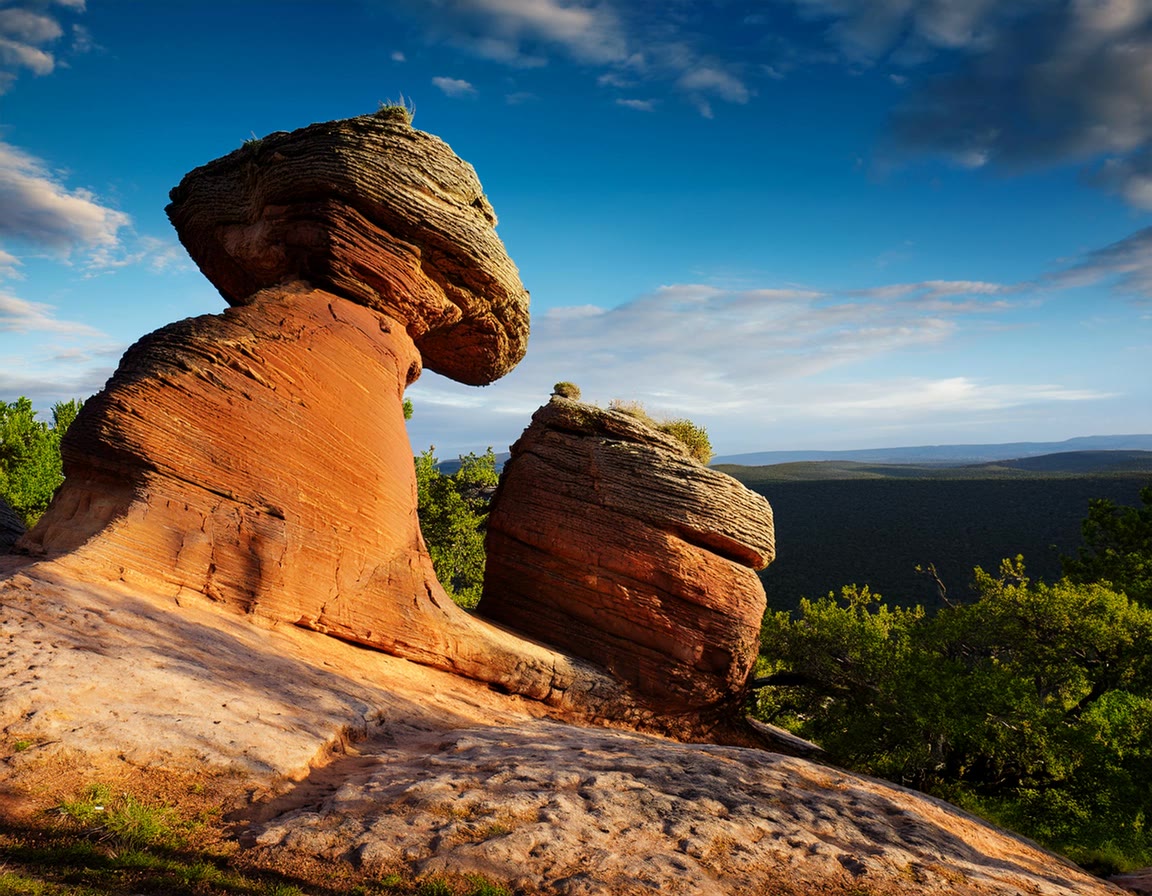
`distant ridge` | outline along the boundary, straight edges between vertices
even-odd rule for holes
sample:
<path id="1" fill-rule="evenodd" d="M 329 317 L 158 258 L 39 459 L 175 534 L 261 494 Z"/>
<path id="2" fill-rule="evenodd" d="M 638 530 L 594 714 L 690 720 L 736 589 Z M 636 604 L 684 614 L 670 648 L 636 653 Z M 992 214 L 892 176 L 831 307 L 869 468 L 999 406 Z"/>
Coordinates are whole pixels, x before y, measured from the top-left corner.
<path id="1" fill-rule="evenodd" d="M 932 464 L 954 466 L 1010 460 L 1068 452 L 1105 451 L 1152 451 L 1152 434 L 1077 437 L 1060 442 L 1022 442 L 995 444 L 945 445 L 828 451 L 808 450 L 770 451 L 715 457 L 712 464 L 756 466 L 812 461 L 853 461 L 863 463 L 898 464 Z"/>

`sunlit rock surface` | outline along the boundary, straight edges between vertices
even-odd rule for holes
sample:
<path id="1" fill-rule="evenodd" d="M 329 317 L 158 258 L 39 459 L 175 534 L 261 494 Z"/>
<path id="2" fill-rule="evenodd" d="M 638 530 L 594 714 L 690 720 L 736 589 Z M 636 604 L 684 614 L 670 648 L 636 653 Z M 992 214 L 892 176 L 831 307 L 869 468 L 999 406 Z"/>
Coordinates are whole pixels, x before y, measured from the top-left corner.
<path id="1" fill-rule="evenodd" d="M 730 477 L 697 463 L 679 442 L 627 414 L 556 396 L 534 415 L 532 424 L 512 448 L 488 521 L 486 580 L 479 613 L 608 668 L 667 721 L 668 730 L 690 735 L 739 719 L 748 676 L 757 655 L 765 595 L 756 573 L 774 558 L 773 516 L 768 502 Z"/>

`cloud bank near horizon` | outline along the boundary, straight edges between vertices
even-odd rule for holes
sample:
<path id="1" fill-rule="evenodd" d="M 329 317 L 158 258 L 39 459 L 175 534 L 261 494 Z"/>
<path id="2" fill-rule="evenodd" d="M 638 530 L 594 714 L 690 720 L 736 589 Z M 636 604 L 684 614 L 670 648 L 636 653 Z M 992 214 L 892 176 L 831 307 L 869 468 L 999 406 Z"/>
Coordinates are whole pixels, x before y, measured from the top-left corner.
<path id="1" fill-rule="evenodd" d="M 773 430 L 788 429 L 816 441 L 852 431 L 872 439 L 931 431 L 966 417 L 971 427 L 1013 417 L 1057 415 L 1062 404 L 1115 400 L 1117 394 L 1056 381 L 1002 382 L 976 368 L 945 376 L 923 377 L 888 369 L 894 359 L 914 363 L 918 353 L 947 350 L 956 341 L 1029 325 L 1005 320 L 1008 315 L 1025 315 L 1043 305 L 1032 284 L 1011 285 L 977 281 L 926 281 L 833 292 L 796 288 L 729 290 L 706 284 L 669 285 L 612 309 L 590 305 L 552 309 L 534 317 L 528 356 L 503 380 L 481 391 L 427 374 L 409 391 L 418 411 L 410 429 L 416 448 L 439 442 L 446 457 L 496 441 L 498 451 L 514 440 L 557 381 L 575 381 L 587 400 L 603 405 L 616 398 L 641 401 L 657 415 L 689 417 L 707 426 L 720 453 L 760 449 Z M 755 444 L 757 428 L 765 435 Z"/>

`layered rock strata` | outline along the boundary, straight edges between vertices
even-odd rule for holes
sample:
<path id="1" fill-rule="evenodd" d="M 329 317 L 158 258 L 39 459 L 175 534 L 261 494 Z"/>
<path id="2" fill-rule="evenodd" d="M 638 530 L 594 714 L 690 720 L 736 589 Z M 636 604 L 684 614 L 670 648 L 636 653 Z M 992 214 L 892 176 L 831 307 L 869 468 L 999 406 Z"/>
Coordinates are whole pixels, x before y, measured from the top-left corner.
<path id="1" fill-rule="evenodd" d="M 172 192 L 168 215 L 190 255 L 231 305 L 250 304 L 262 289 L 299 279 L 390 316 L 407 328 L 428 368 L 465 383 L 482 386 L 504 375 L 522 359 L 528 338 L 528 295 L 495 230 L 497 219 L 473 169 L 440 140 L 398 121 L 369 115 L 269 135 L 189 173 Z"/>
<path id="2" fill-rule="evenodd" d="M 63 442 L 66 481 L 40 523 L 19 542 L 23 551 L 50 559 L 42 574 L 91 581 L 125 581 L 178 599 L 197 594 L 269 620 L 289 622 L 486 681 L 579 712 L 631 720 L 638 714 L 619 682 L 591 664 L 526 641 L 456 608 L 437 581 L 419 530 L 412 452 L 403 421 L 402 396 L 425 362 L 468 383 L 488 383 L 518 363 L 527 341 L 527 293 L 493 229 L 496 220 L 472 169 L 438 140 L 402 124 L 367 116 L 275 135 L 191 172 L 173 192 L 169 215 L 193 258 L 233 306 L 222 314 L 183 320 L 145 337 L 129 350 L 104 390 L 86 404 Z"/>
<path id="3" fill-rule="evenodd" d="M 554 396 L 513 447 L 488 519 L 486 577 L 479 613 L 603 666 L 627 684 L 662 719 L 667 730 L 693 735 L 737 716 L 758 648 L 766 595 L 754 570 L 764 568 L 774 557 L 773 516 L 768 502 L 730 477 L 697 463 L 680 443 L 630 415 Z"/>
<path id="4" fill-rule="evenodd" d="M 46 559 L 43 575 L 131 585 L 180 600 L 196 594 L 274 622 L 287 622 L 478 679 L 587 717 L 652 728 L 679 736 L 755 740 L 718 731 L 739 712 L 765 600 L 753 570 L 772 559 L 771 513 L 763 499 L 689 459 L 678 443 L 632 418 L 560 399 L 536 416 L 494 517 L 492 574 L 483 606 L 491 622 L 458 609 L 438 583 L 419 529 L 412 452 L 403 422 L 403 393 L 426 365 L 468 383 L 487 383 L 511 369 L 525 352 L 528 295 L 494 230 L 495 218 L 473 170 L 440 141 L 403 123 L 367 116 L 273 135 L 189 173 L 173 191 L 168 214 L 192 257 L 232 306 L 223 313 L 180 321 L 143 338 L 129 350 L 103 392 L 87 402 L 63 442 L 66 481 L 42 521 L 17 544 L 25 552 Z M 516 553 L 543 532 L 540 557 Z M 534 473 L 536 452 L 549 459 Z"/>

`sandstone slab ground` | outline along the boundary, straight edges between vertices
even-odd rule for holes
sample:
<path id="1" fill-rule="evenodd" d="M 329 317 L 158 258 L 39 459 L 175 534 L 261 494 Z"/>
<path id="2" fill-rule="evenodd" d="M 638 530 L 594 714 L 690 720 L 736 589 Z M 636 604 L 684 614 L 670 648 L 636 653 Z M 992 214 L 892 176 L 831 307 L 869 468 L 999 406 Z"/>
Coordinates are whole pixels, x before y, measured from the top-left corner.
<path id="1" fill-rule="evenodd" d="M 526 893 L 929 893 L 1091 896 L 1123 892 L 1029 843 L 920 794 L 806 761 L 754 749 L 682 743 L 622 730 L 579 726 L 538 702 L 500 694 L 481 684 L 289 626 L 260 623 L 202 599 L 161 598 L 128 586 L 52 582 L 0 560 L 0 689 L 0 729 L 5 757 L 0 787 L 11 793 L 42 764 L 65 756 L 78 777 L 108 761 L 129 764 L 143 772 L 191 768 L 228 773 L 238 782 L 233 810 L 244 847 L 299 853 L 371 868 L 401 865 L 417 872 L 481 872 Z M 16 753 L 16 740 L 33 745 Z"/>

